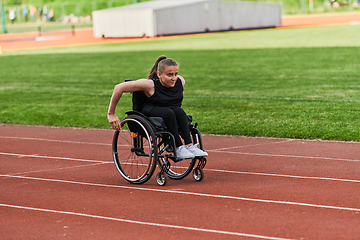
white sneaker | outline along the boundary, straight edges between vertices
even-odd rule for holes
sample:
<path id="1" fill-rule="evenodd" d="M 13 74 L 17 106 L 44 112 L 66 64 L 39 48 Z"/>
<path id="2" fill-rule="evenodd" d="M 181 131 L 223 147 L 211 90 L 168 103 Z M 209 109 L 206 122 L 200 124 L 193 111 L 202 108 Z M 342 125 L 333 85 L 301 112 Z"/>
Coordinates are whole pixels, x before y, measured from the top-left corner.
<path id="1" fill-rule="evenodd" d="M 197 157 L 205 157 L 209 155 L 204 151 L 198 148 L 198 143 L 196 144 L 194 146 L 194 144 L 189 147 L 188 146 L 188 150 L 192 153 Z"/>
<path id="2" fill-rule="evenodd" d="M 182 159 L 193 158 L 196 156 L 191 152 L 189 151 L 187 146 L 183 145 L 179 147 L 176 150 L 176 154 L 178 159 Z"/>

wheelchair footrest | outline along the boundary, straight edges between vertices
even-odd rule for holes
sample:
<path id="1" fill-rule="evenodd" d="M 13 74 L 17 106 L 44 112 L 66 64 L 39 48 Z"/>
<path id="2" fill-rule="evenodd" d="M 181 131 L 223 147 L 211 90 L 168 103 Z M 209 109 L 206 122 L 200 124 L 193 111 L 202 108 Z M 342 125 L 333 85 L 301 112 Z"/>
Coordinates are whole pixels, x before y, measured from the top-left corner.
<path id="1" fill-rule="evenodd" d="M 185 159 L 179 159 L 174 156 L 175 155 L 170 154 L 166 154 L 165 157 L 167 159 L 169 159 L 176 163 L 181 161 Z"/>
<path id="2" fill-rule="evenodd" d="M 198 166 L 197 167 L 201 169 L 203 169 L 205 166 L 207 162 L 206 158 L 204 157 L 198 157 L 199 163 L 198 161 Z"/>

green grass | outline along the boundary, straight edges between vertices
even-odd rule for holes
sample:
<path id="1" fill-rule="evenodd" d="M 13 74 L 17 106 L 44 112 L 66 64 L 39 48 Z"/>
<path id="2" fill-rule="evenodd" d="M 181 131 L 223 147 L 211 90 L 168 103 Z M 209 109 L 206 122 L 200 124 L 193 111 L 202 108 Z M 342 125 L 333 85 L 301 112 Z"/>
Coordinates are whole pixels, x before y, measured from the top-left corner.
<path id="1" fill-rule="evenodd" d="M 0 56 L 0 122 L 4 123 L 95 128 L 110 128 L 106 118 L 107 109 L 114 85 L 128 78 L 138 79 L 146 77 L 149 69 L 157 57 L 162 54 L 175 59 L 180 63 L 180 73 L 187 80 L 183 107 L 198 123 L 202 133 L 295 138 L 359 141 L 360 63 L 360 26 L 337 26 L 335 27 L 259 30 L 191 36 L 136 42 L 39 50 L 6 52 Z M 125 94 L 118 105 L 117 114 L 120 118 L 124 117 L 124 112 L 131 108 L 131 94 Z"/>
<path id="2" fill-rule="evenodd" d="M 48 49 L 5 52 L 4 55 L 46 54 L 71 53 L 106 52 L 124 52 L 135 51 L 137 52 L 148 51 L 149 49 L 161 51 L 176 50 L 191 50 L 242 49 L 258 49 L 289 48 L 329 47 L 347 47 L 360 46 L 360 41 L 358 41 L 360 34 L 360 25 L 345 25 L 343 26 L 304 28 L 280 29 L 255 30 L 247 31 L 227 32 L 208 34 L 202 34 L 190 36 L 184 36 L 150 39 L 145 41 L 141 40 L 141 42 L 135 41 L 118 44 L 106 44 L 94 46 L 71 47 Z"/>

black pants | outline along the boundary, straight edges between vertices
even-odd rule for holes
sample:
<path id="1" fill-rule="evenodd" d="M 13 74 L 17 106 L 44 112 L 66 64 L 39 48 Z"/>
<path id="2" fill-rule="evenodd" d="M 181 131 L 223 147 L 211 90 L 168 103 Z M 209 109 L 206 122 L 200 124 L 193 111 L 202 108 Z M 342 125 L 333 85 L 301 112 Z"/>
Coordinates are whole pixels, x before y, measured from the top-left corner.
<path id="1" fill-rule="evenodd" d="M 149 117 L 162 117 L 164 120 L 169 132 L 173 135 L 175 139 L 175 143 L 176 147 L 183 145 L 179 133 L 178 128 L 180 128 L 181 136 L 184 140 L 185 144 L 189 144 L 192 143 L 190 135 L 189 125 L 188 124 L 187 115 L 184 110 L 180 107 L 176 107 L 168 108 L 170 107 L 149 106 L 145 106 L 142 111 L 142 113 Z"/>

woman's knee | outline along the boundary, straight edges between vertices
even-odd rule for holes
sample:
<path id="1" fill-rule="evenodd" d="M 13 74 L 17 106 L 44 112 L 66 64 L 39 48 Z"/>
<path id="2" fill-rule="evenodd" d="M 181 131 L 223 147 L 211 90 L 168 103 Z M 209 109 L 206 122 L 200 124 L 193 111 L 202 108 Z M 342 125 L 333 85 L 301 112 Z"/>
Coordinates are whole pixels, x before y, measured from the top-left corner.
<path id="1" fill-rule="evenodd" d="M 175 107 L 171 109 L 173 110 L 173 112 L 177 115 L 185 115 L 186 116 L 187 115 L 185 111 L 180 107 Z"/>
<path id="2" fill-rule="evenodd" d="M 173 109 L 175 115 L 177 120 L 181 122 L 187 122 L 187 115 L 185 111 L 181 108 L 175 108 L 177 109 Z"/>
<path id="3" fill-rule="evenodd" d="M 176 120 L 176 115 L 174 111 L 172 109 L 168 108 L 164 108 L 161 115 L 162 115 L 162 119 L 163 117 L 165 121 L 172 121 Z"/>

